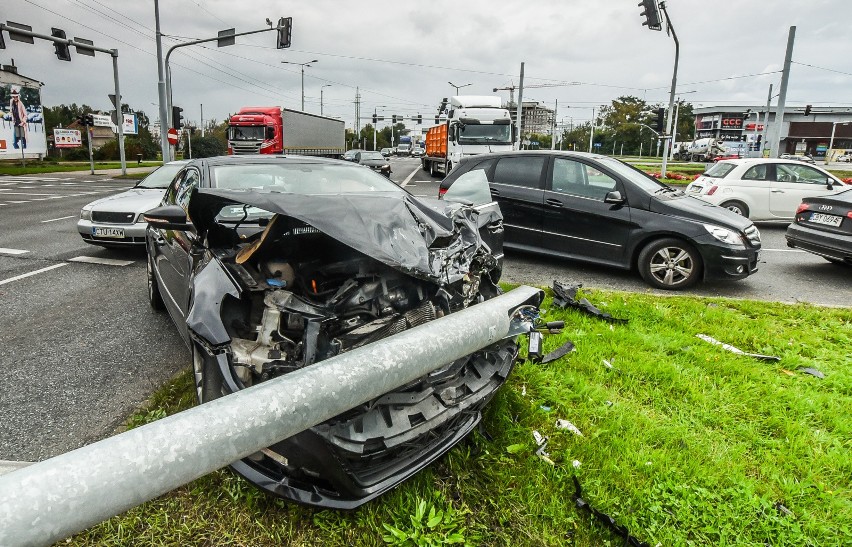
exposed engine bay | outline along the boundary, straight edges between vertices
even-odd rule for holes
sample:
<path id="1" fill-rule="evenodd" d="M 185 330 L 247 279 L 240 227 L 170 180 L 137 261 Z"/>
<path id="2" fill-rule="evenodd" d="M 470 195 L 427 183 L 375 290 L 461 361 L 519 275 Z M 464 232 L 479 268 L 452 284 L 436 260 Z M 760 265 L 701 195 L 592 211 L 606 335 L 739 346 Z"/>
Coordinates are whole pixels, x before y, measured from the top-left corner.
<path id="1" fill-rule="evenodd" d="M 205 401 L 291 372 L 455 312 L 499 294 L 500 262 L 482 233 L 498 236 L 497 251 L 502 252 L 502 218 L 498 208 L 481 210 L 468 205 L 416 199 L 406 193 L 319 197 L 209 189 L 192 196 L 189 212 L 211 260 L 197 271 L 193 285 L 194 301 L 185 321 L 191 338 L 207 352 L 204 375 L 221 374 L 222 382 L 215 392 L 198 392 Z M 239 473 L 270 493 L 308 504 L 352 509 L 384 492 L 446 452 L 469 433 L 481 419 L 481 410 L 509 376 L 518 352 L 517 343 L 511 337 L 442 367 L 415 381 L 232 464 Z"/>
<path id="2" fill-rule="evenodd" d="M 222 307 L 225 326 L 231 336 L 232 363 L 239 379 L 246 387 L 422 324 L 469 305 L 479 297 L 480 275 L 469 274 L 455 287 L 440 287 L 397 271 L 344 245 L 313 228 L 276 216 L 267 228 L 263 243 L 249 252 L 236 253 L 230 261 L 223 257 L 223 262 L 248 290 L 248 296 L 238 300 L 226 299 Z"/>

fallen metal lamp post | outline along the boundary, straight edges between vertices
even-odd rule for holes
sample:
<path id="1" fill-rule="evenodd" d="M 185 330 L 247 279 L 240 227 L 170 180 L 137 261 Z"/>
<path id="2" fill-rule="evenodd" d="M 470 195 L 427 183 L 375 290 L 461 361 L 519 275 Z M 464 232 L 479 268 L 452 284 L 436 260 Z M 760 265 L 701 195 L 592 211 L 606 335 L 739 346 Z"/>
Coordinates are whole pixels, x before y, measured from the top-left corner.
<path id="1" fill-rule="evenodd" d="M 515 314 L 520 307 L 539 305 L 541 291 L 524 285 L 504 295 L 305 368 L 180 413 L 10 473 L 0 477 L 0 545 L 48 545 L 138 505 L 419 378 L 437 368 L 505 338 L 531 330 Z"/>

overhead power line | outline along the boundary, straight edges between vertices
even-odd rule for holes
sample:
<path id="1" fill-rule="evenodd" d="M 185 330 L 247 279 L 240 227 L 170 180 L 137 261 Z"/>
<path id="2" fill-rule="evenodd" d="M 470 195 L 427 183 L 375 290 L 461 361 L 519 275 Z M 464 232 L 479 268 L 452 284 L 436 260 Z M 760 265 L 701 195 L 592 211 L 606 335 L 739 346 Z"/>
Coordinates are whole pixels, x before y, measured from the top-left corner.
<path id="1" fill-rule="evenodd" d="M 852 76 L 852 73 L 842 71 L 834 69 L 819 66 L 806 63 L 797 62 L 793 61 L 791 63 L 799 65 L 822 70 L 843 75 Z"/>

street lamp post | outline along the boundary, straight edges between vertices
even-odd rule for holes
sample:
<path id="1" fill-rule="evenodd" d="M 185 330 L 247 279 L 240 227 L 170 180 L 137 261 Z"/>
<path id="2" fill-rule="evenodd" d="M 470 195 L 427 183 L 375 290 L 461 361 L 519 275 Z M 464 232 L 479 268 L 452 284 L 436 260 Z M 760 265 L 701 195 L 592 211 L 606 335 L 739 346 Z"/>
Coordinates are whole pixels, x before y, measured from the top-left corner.
<path id="1" fill-rule="evenodd" d="M 321 116 L 324 115 L 323 112 L 323 91 L 324 87 L 330 87 L 333 85 L 331 84 L 326 84 L 321 86 L 320 93 L 321 97 L 320 95 Z"/>
<path id="2" fill-rule="evenodd" d="M 315 59 L 311 61 L 303 63 L 298 63 L 286 61 L 281 61 L 281 63 L 286 64 L 290 64 L 300 66 L 301 70 L 301 109 L 303 113 L 305 110 L 304 97 L 305 99 L 304 88 L 304 71 L 305 67 L 311 67 L 311 63 L 315 63 L 319 61 Z"/>
<path id="3" fill-rule="evenodd" d="M 456 95 L 460 94 L 459 93 L 459 89 L 465 87 L 472 85 L 472 83 L 463 84 L 461 85 L 457 85 L 451 82 L 448 82 L 449 84 L 450 85 L 456 89 Z"/>
<path id="4" fill-rule="evenodd" d="M 832 122 L 832 130 L 830 139 L 830 143 L 825 157 L 824 163 L 827 164 L 829 163 L 829 159 L 830 151 L 832 150 L 836 127 L 838 125 L 848 125 L 852 122 Z"/>

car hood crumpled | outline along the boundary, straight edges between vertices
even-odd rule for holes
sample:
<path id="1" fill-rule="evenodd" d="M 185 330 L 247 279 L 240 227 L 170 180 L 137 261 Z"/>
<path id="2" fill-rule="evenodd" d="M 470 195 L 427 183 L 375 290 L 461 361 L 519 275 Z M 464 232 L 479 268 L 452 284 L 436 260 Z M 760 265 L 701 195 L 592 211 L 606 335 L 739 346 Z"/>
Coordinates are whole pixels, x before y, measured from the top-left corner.
<path id="1" fill-rule="evenodd" d="M 475 270 L 489 271 L 497 266 L 497 261 L 480 236 L 479 226 L 483 226 L 499 213 L 492 210 L 481 213 L 488 218 L 480 218 L 480 213 L 475 207 L 439 200 L 420 200 L 403 192 L 381 192 L 309 195 L 264 191 L 251 191 L 216 189 L 197 189 L 190 201 L 189 215 L 201 237 L 215 224 L 215 216 L 225 206 L 244 204 L 299 220 L 352 248 L 385 264 L 415 277 L 441 284 L 452 284 Z"/>

